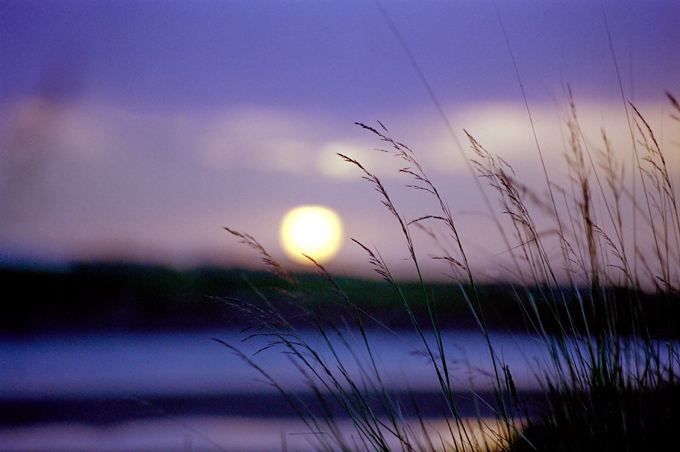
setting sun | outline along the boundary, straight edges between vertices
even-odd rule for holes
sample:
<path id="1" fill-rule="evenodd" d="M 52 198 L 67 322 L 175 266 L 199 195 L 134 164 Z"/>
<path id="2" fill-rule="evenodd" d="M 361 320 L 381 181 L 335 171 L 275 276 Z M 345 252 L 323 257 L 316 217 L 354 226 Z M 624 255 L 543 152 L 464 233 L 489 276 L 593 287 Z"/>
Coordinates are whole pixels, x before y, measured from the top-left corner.
<path id="1" fill-rule="evenodd" d="M 311 257 L 319 263 L 325 262 L 332 258 L 340 248 L 342 236 L 342 226 L 341 221 L 337 213 L 328 208 L 320 206 L 300 206 L 289 211 L 282 220 L 280 231 L 280 239 L 285 252 L 293 259 L 299 263 L 312 264 L 303 254 Z"/>

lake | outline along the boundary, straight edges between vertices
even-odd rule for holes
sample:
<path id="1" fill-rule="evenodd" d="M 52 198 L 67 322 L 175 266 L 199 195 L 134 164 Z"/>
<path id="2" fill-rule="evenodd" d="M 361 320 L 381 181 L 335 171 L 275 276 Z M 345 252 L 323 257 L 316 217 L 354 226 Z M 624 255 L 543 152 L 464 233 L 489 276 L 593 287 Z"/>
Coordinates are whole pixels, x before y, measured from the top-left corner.
<path id="1" fill-rule="evenodd" d="M 26 338 L 3 338 L 0 349 L 0 442 L 3 451 L 121 451 L 203 451 L 260 452 L 274 450 L 311 450 L 309 431 L 277 390 L 263 380 L 258 371 L 214 338 L 236 345 L 259 366 L 274 376 L 283 388 L 313 405 L 315 399 L 308 384 L 286 354 L 274 348 L 254 354 L 268 343 L 263 337 L 241 342 L 247 335 L 230 329 L 185 333 L 87 334 Z M 369 340 L 376 365 L 380 368 L 386 386 L 408 405 L 412 395 L 422 402 L 422 415 L 435 425 L 441 412 L 437 391 L 438 383 L 420 340 L 414 333 L 370 331 Z M 465 416 L 491 415 L 473 402 L 469 389 L 482 393 L 490 388 L 491 363 L 486 343 L 481 334 L 467 331 L 446 331 L 443 336 L 452 383 Z M 493 341 L 497 353 L 509 365 L 518 388 L 525 391 L 534 389 L 532 373 L 536 363 L 548 358 L 537 337 L 494 333 Z M 358 382 L 368 360 L 360 339 L 349 334 L 346 347 L 334 339 L 339 358 Z M 332 357 L 319 336 L 310 332 L 303 335 L 326 360 Z M 348 421 L 339 413 L 341 424 Z"/>

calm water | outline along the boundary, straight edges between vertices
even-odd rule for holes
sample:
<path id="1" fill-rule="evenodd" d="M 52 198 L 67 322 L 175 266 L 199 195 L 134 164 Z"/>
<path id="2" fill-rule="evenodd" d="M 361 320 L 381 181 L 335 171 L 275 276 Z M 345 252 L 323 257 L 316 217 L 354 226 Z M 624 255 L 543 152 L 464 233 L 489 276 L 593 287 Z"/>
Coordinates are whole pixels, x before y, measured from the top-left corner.
<path id="1" fill-rule="evenodd" d="M 273 388 L 262 381 L 260 374 L 232 352 L 211 338 L 216 337 L 236 345 L 250 357 L 266 343 L 263 339 L 241 343 L 244 336 L 234 331 L 209 331 L 189 334 L 98 334 L 30 339 L 3 339 L 0 349 L 0 449 L 4 451 L 243 451 L 294 450 L 310 449 L 307 430 Z M 373 332 L 369 339 L 375 357 L 389 387 L 396 390 L 412 390 L 425 398 L 438 385 L 416 335 Z M 491 368 L 485 342 L 480 334 L 450 331 L 445 334 L 448 360 L 456 389 L 474 388 L 481 391 L 488 385 Z M 546 357 L 537 339 L 527 336 L 497 335 L 494 339 L 496 349 L 510 367 L 519 388 L 532 388 L 532 366 Z M 272 349 L 253 356 L 258 365 L 270 372 L 288 390 L 305 395 L 308 387 L 287 356 Z M 357 377 L 367 356 L 350 336 L 349 347 L 337 344 L 341 359 Z M 323 351 L 319 337 L 309 334 L 305 337 Z M 322 356 L 331 357 L 326 349 Z"/>

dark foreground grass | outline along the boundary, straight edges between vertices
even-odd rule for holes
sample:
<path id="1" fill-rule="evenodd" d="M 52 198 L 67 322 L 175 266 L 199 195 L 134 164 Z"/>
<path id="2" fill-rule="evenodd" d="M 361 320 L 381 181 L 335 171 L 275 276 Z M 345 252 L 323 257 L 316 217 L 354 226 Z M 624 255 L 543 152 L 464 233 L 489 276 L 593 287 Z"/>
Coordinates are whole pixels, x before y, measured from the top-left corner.
<path id="1" fill-rule="evenodd" d="M 548 406 L 542 416 L 525 424 L 522 434 L 513 440 L 510 450 L 517 451 L 546 450 L 557 451 L 660 451 L 678 448 L 675 433 L 680 422 L 680 384 L 670 379 L 656 382 L 654 388 L 641 388 L 637 386 L 608 384 L 592 387 L 586 392 L 552 389 L 547 390 Z"/>
<path id="2" fill-rule="evenodd" d="M 437 211 L 408 220 L 380 179 L 358 161 L 340 154 L 374 188 L 401 231 L 418 282 L 414 287 L 399 283 L 377 251 L 355 240 L 393 294 L 388 310 L 399 311 L 417 338 L 440 390 L 441 422 L 435 429 L 423 416 L 404 416 L 403 402 L 394 397 L 385 382 L 366 331 L 377 326 L 397 334 L 385 316 L 361 301 L 367 296 L 338 280 L 313 260 L 328 295 L 320 297 L 320 284 L 310 291 L 270 256 L 252 236 L 228 229 L 238 239 L 258 252 L 272 273 L 286 283 L 276 293 L 289 299 L 307 328 L 314 328 L 323 339 L 322 346 L 309 344 L 300 332 L 300 324 L 291 321 L 265 293 L 253 287 L 260 298 L 257 303 L 231 299 L 224 300 L 256 323 L 251 335 L 268 337 L 270 347 L 288 354 L 320 401 L 339 405 L 352 422 L 352 429 L 340 429 L 331 412 L 313 415 L 298 405 L 300 414 L 309 424 L 319 450 L 371 451 L 498 450 L 512 451 L 547 450 L 647 451 L 674 444 L 677 438 L 679 395 L 678 312 L 680 281 L 680 220 L 674 176 L 653 131 L 637 108 L 629 103 L 632 166 L 627 173 L 603 132 L 601 150 L 590 149 L 583 135 L 571 95 L 568 91 L 566 170 L 570 186 L 558 187 L 546 171 L 546 196 L 518 181 L 510 165 L 484 148 L 475 138 L 468 134 L 475 172 L 495 190 L 501 209 L 491 214 L 510 261 L 503 270 L 514 278 L 505 285 L 497 303 L 489 303 L 488 287 L 479 283 L 470 266 L 466 247 L 449 206 L 410 148 L 391 138 L 385 127 L 359 124 L 383 143 L 385 152 L 403 161 L 402 173 L 412 178 L 408 186 L 435 200 Z M 462 299 L 470 323 L 484 335 L 491 358 L 493 389 L 490 395 L 471 394 L 484 406 L 493 408 L 493 417 L 463 418 L 456 404 L 452 382 L 456 378 L 448 358 L 452 345 L 444 342 L 442 332 Z M 542 410 L 528 412 L 515 387 L 512 373 L 493 343 L 491 331 L 503 326 L 501 318 L 514 319 L 512 328 L 536 336 L 551 358 L 535 366 L 535 382 L 542 394 Z M 444 291 L 431 290 L 421 273 L 421 260 L 412 232 L 417 228 L 453 246 L 436 260 L 446 266 L 452 282 Z M 337 348 L 347 348 L 360 365 L 361 376 L 352 375 Z M 274 378 L 231 344 L 224 344 L 261 371 L 264 378 L 287 395 Z M 680 104 L 668 93 L 674 119 L 680 123 Z M 539 216 L 552 222 L 546 231 L 533 220 Z M 493 311 L 511 309 L 517 314 L 506 316 Z M 560 249 L 559 257 L 549 257 L 548 249 Z M 322 354 L 319 347 L 330 350 L 330 356 Z M 360 337 L 358 345 L 347 338 Z M 418 400 L 411 401 L 417 412 Z"/>

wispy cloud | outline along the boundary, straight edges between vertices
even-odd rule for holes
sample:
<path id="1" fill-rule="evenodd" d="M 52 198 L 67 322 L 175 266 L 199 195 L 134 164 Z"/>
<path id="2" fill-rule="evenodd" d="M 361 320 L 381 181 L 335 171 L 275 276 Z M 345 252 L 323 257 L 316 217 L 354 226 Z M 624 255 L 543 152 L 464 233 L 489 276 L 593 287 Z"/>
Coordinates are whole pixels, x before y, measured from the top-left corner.
<path id="1" fill-rule="evenodd" d="M 390 240 L 399 241 L 397 233 L 374 231 L 366 221 L 364 212 L 380 207 L 354 167 L 336 156 L 338 152 L 355 158 L 395 188 L 403 186 L 405 177 L 397 172 L 404 162 L 374 150 L 385 145 L 365 131 L 330 116 L 292 109 L 238 106 L 197 110 L 142 110 L 111 104 L 77 103 L 52 103 L 35 97 L 2 106 L 0 199 L 2 206 L 0 241 L 6 250 L 14 246 L 52 247 L 74 253 L 130 253 L 158 255 L 218 254 L 222 226 L 242 226 L 275 249 L 278 223 L 287 209 L 311 199 L 335 203 L 350 235 L 372 240 L 390 249 Z M 484 224 L 480 201 L 446 127 L 433 112 L 403 110 L 381 119 L 395 139 L 412 147 L 430 177 L 441 184 L 472 245 L 476 242 Z M 477 102 L 446 110 L 459 138 L 465 128 L 490 151 L 506 159 L 528 183 L 540 191 L 545 181 L 538 170 L 536 146 L 526 109 L 521 103 Z M 628 165 L 631 146 L 629 130 L 621 103 L 577 102 L 579 120 L 588 144 L 594 149 L 602 148 L 601 129 L 605 128 L 614 148 Z M 547 160 L 553 182 L 562 177 L 566 142 L 565 109 L 552 103 L 530 107 L 538 139 Z M 680 140 L 666 104 L 645 102 L 637 106 L 656 130 L 663 146 L 672 149 Z M 408 212 L 422 203 L 420 194 L 406 193 L 400 205 Z M 490 251 L 493 239 L 478 243 L 480 256 Z M 344 249 L 338 261 L 362 258 Z M 678 156 L 669 155 L 669 168 L 680 169 Z M 236 256 L 239 251 L 224 247 L 224 252 Z M 461 142 L 469 156 L 468 143 Z"/>

